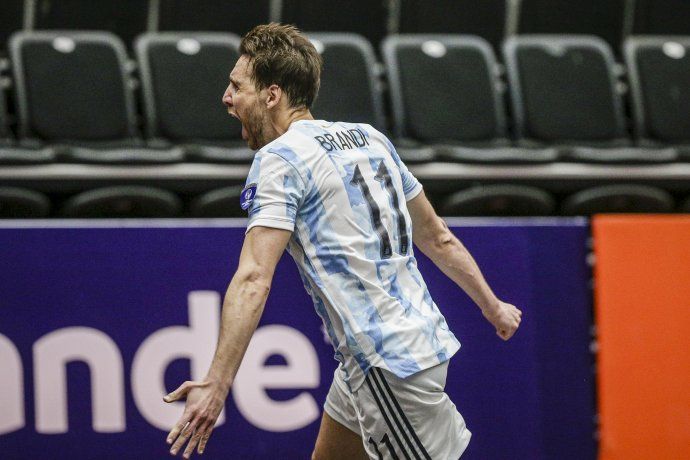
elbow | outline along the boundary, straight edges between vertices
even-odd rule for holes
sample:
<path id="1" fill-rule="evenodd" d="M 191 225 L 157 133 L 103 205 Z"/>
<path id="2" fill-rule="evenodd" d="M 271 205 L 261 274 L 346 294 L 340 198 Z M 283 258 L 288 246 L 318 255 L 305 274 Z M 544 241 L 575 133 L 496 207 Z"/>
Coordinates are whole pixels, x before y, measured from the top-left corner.
<path id="1" fill-rule="evenodd" d="M 437 217 L 435 220 L 427 223 L 422 230 L 420 237 L 414 241 L 426 256 L 432 256 L 436 254 L 443 254 L 457 240 L 442 219 Z"/>
<path id="2" fill-rule="evenodd" d="M 272 278 L 272 274 L 264 270 L 260 267 L 253 267 L 238 272 L 236 275 L 236 280 L 240 287 L 240 291 L 248 297 L 250 298 L 259 297 L 259 298 L 268 296 L 270 290 Z"/>

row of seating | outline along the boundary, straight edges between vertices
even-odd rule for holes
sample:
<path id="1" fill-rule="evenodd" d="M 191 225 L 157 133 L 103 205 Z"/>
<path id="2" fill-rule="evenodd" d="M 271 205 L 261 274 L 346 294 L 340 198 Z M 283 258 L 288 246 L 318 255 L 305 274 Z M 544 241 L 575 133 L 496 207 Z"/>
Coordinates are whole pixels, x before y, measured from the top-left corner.
<path id="1" fill-rule="evenodd" d="M 392 106 L 392 136 L 402 158 L 409 163 L 440 161 L 480 163 L 545 163 L 559 161 L 618 163 L 654 163 L 690 160 L 690 38 L 632 37 L 626 43 L 626 64 L 633 103 L 634 137 L 627 126 L 618 67 L 606 42 L 592 36 L 524 36 L 509 38 L 503 46 L 512 111 L 510 117 L 504 103 L 505 81 L 490 44 L 478 37 L 446 35 L 403 35 L 387 37 L 382 46 Z M 230 119 L 220 101 L 231 66 L 237 58 L 239 37 L 227 34 L 146 34 L 137 39 L 136 54 L 141 92 L 133 88 L 128 57 L 122 42 L 112 34 L 93 32 L 24 32 L 13 35 L 11 49 L 17 122 L 16 135 L 9 131 L 0 102 L 0 163 L 43 163 L 55 161 L 102 163 L 168 163 L 184 161 L 246 164 L 253 156 L 241 140 L 239 123 Z M 321 90 L 312 112 L 319 118 L 369 123 L 386 132 L 382 89 L 373 48 L 362 36 L 336 34 L 309 34 L 325 61 Z M 136 107 L 139 92 L 143 98 L 144 133 L 140 132 Z"/>
<path id="2" fill-rule="evenodd" d="M 353 32 L 363 35 L 377 45 L 387 33 L 458 33 L 482 36 L 497 49 L 506 35 L 544 33 L 591 34 L 601 36 L 617 52 L 623 38 L 631 34 L 690 34 L 690 4 L 685 0 L 429 0 L 350 0 L 336 4 L 317 0 L 98 0 L 3 0 L 3 13 L 0 17 L 0 53 L 9 34 L 23 28 L 40 30 L 63 29 L 108 30 L 117 34 L 129 45 L 135 36 L 148 31 L 218 31 L 242 34 L 255 25 L 273 20 L 296 24 L 305 30 Z"/>
<path id="3" fill-rule="evenodd" d="M 70 196 L 61 203 L 40 192 L 24 188 L 0 187 L 0 218 L 37 218 L 50 216 L 96 218 L 149 217 L 246 217 L 246 212 L 239 207 L 242 186 L 222 187 L 183 200 L 180 196 L 168 190 L 146 186 L 131 186 L 120 185 L 87 190 Z M 619 213 L 640 212 L 651 213 L 690 212 L 690 196 L 678 204 L 667 191 L 654 187 L 638 185 L 609 185 L 584 189 L 562 198 L 559 203 L 554 195 L 542 189 L 521 185 L 500 184 L 475 186 L 451 194 L 438 200 L 438 212 L 445 216 L 519 216 L 590 215 L 594 213 Z"/>

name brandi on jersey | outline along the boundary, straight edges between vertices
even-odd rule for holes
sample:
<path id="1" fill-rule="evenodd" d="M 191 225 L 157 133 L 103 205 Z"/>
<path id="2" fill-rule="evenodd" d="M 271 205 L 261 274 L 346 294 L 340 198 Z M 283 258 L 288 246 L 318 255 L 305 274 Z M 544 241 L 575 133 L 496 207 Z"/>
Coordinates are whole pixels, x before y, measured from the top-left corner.
<path id="1" fill-rule="evenodd" d="M 345 150 L 364 147 L 369 145 L 369 141 L 363 132 L 359 129 L 348 129 L 348 130 L 335 131 L 335 135 L 328 133 L 324 133 L 323 136 L 315 136 L 314 138 L 326 151 L 341 150 Z"/>

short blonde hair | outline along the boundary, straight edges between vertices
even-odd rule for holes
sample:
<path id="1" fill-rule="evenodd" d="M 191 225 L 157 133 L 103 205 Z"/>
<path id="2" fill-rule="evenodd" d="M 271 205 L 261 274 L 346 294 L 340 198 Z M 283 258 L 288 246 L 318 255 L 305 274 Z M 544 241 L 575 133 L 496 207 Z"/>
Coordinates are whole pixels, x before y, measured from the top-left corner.
<path id="1" fill-rule="evenodd" d="M 313 45 L 295 26 L 276 23 L 271 23 L 255 27 L 243 37 L 240 46 L 240 54 L 249 56 L 251 67 L 251 78 L 258 89 L 266 88 L 273 84 L 278 85 L 286 93 L 290 107 L 294 108 L 311 107 L 319 91 L 321 70 L 323 65 L 321 57 Z"/>

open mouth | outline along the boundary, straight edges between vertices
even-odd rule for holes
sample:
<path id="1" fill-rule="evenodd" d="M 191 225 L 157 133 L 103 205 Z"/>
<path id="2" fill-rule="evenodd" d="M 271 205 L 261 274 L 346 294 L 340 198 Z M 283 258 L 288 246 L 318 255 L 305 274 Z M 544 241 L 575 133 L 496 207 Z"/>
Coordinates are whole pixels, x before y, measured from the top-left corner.
<path id="1" fill-rule="evenodd" d="M 242 139 L 246 141 L 248 138 L 248 132 L 244 124 L 237 114 L 232 112 L 228 110 L 229 115 L 237 120 L 241 123 L 241 128 L 242 126 L 241 133 Z"/>

